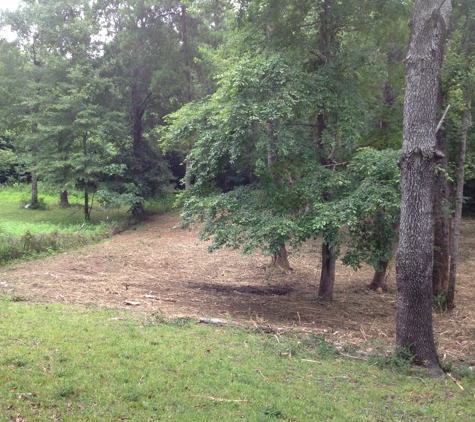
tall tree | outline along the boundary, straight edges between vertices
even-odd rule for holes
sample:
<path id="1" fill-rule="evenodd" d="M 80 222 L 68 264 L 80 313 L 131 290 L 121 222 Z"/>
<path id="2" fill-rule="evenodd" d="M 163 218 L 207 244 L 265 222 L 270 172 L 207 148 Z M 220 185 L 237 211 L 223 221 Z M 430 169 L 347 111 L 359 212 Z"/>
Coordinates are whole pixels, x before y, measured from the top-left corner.
<path id="1" fill-rule="evenodd" d="M 442 375 L 434 342 L 432 320 L 432 208 L 433 204 L 435 163 L 441 154 L 436 148 L 437 99 L 448 21 L 451 10 L 451 0 L 432 1 L 424 0 L 415 0 L 413 19 L 409 23 L 411 31 L 408 50 L 405 60 L 406 72 L 406 82 L 404 111 L 403 150 L 399 161 L 402 175 L 401 187 L 402 191 L 401 206 L 400 238 L 397 259 L 397 320 L 396 343 L 398 349 L 408 351 L 413 355 L 416 364 L 426 364 L 432 376 Z"/>

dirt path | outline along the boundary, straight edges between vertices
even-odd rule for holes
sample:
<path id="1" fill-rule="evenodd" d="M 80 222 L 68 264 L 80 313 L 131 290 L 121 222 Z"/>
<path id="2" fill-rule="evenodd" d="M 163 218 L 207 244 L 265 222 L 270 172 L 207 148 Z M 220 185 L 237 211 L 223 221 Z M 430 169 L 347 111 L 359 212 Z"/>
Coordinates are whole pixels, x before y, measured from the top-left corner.
<path id="1" fill-rule="evenodd" d="M 355 345 L 378 339 L 389 346 L 395 342 L 395 277 L 393 264 L 389 279 L 390 292 L 382 294 L 366 289 L 372 277 L 372 269 L 365 268 L 355 273 L 349 268 L 338 265 L 335 292 L 335 302 L 321 303 L 316 298 L 319 269 L 319 244 L 310 242 L 289 257 L 294 271 L 291 275 L 268 267 L 270 259 L 258 253 L 242 257 L 239 251 L 221 250 L 209 255 L 206 243 L 197 243 L 198 232 L 174 228 L 180 222 L 177 216 L 166 215 L 155 218 L 143 225 L 95 245 L 44 259 L 0 268 L 0 281 L 14 289 L 14 295 L 25 296 L 29 301 L 86 304 L 110 308 L 128 308 L 131 312 L 156 313 L 171 316 L 231 318 L 239 322 L 322 333 Z M 475 262 L 475 221 L 465 220 L 463 227 L 459 273 L 460 284 L 457 296 L 457 308 L 450 314 L 434 314 L 435 333 L 441 355 L 450 358 L 475 363 L 475 325 L 473 307 L 475 299 L 475 283 L 472 276 Z M 127 305 L 126 302 L 141 302 L 137 305 Z"/>

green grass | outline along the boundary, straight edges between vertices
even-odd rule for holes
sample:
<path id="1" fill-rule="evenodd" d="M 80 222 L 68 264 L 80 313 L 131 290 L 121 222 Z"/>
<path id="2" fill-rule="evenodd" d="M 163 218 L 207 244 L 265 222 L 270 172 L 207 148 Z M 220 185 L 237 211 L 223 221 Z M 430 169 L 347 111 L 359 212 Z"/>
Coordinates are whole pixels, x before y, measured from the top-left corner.
<path id="1" fill-rule="evenodd" d="M 119 209 L 105 209 L 96 202 L 91 215 L 91 221 L 85 223 L 81 194 L 70 195 L 70 207 L 59 207 L 59 194 L 54 196 L 46 194 L 40 196 L 43 209 L 25 209 L 24 205 L 28 202 L 30 187 L 26 185 L 20 185 L 13 187 L 0 187 L 0 266 L 17 259 L 33 258 L 70 249 L 87 244 L 108 236 L 119 228 L 127 225 L 127 206 Z M 170 209 L 174 198 L 167 198 L 162 201 L 152 201 L 147 203 L 146 207 L 155 213 L 163 213 Z"/>
<path id="2" fill-rule="evenodd" d="M 39 184 L 39 198 L 43 200 L 46 208 L 37 210 L 25 209 L 24 205 L 28 203 L 31 193 L 29 185 L 18 185 L 14 187 L 4 187 L 0 188 L 0 202 L 2 206 L 0 210 L 0 223 L 2 227 L 7 223 L 11 231 L 16 224 L 20 224 L 24 227 L 29 225 L 28 230 L 35 230 L 34 226 L 45 224 L 45 229 L 49 225 L 60 226 L 65 227 L 73 225 L 81 225 L 84 221 L 83 198 L 77 191 L 69 195 L 70 207 L 63 207 L 59 206 L 59 191 L 56 195 L 45 193 L 41 184 Z M 124 207 L 119 210 L 115 209 L 104 210 L 96 200 L 91 215 L 91 223 L 94 224 L 113 221 L 122 222 L 126 219 L 126 213 L 128 208 Z M 24 234 L 16 232 L 15 234 Z"/>
<path id="3" fill-rule="evenodd" d="M 341 358 L 331 345 L 318 336 L 306 337 L 295 334 L 278 335 L 261 333 L 230 327 L 203 326 L 187 319 L 167 321 L 157 317 L 136 318 L 120 312 L 56 305 L 40 305 L 14 301 L 12 297 L 4 296 L 0 303 L 0 421 L 22 420 L 33 421 L 61 420 L 66 421 L 153 421 L 160 420 L 185 421 L 407 421 L 475 421 L 474 376 L 468 376 L 459 380 L 465 389 L 461 390 L 450 380 L 431 380 L 420 369 L 407 376 L 393 369 L 381 369 L 366 362 Z"/>

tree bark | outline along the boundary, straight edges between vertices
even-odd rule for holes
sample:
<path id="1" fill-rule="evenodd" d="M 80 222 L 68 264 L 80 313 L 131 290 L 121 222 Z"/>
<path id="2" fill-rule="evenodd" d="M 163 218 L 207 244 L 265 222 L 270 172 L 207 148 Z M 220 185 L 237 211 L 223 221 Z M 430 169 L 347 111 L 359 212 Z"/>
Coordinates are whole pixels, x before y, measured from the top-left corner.
<path id="1" fill-rule="evenodd" d="M 455 306 L 455 295 L 456 277 L 458 254 L 460 230 L 462 214 L 463 195 L 464 171 L 468 126 L 471 115 L 470 105 L 469 107 L 468 103 L 463 113 L 460 151 L 458 169 L 456 199 L 456 205 L 452 238 L 451 254 L 449 275 L 446 306 L 448 310 L 452 310 Z"/>
<path id="2" fill-rule="evenodd" d="M 322 265 L 319 286 L 319 291 L 318 295 L 321 300 L 329 301 L 333 300 L 333 291 L 335 279 L 335 270 L 336 262 L 335 255 L 336 249 L 323 239 L 321 257 Z M 317 146 L 321 151 L 322 154 L 320 160 L 320 164 L 324 167 L 333 163 L 333 151 L 328 159 L 324 156 L 325 151 L 322 139 L 326 127 L 323 114 L 319 114 L 317 117 Z M 326 200 L 330 201 L 334 198 L 332 192 L 322 194 Z M 325 2 L 325 7 L 327 6 L 327 2 Z"/>
<path id="3" fill-rule="evenodd" d="M 84 166 L 84 212 L 85 220 L 88 221 L 90 220 L 89 197 L 88 186 L 88 182 L 86 177 L 86 163 Z M 87 156 L 87 133 L 83 132 L 82 136 L 83 144 L 83 152 L 84 156 Z"/>
<path id="4" fill-rule="evenodd" d="M 387 269 L 389 264 L 389 261 L 379 261 L 378 264 L 379 270 L 376 270 L 371 283 L 370 282 L 369 288 L 372 290 L 376 290 L 380 288 L 383 291 L 387 291 L 386 278 Z"/>
<path id="5" fill-rule="evenodd" d="M 447 164 L 445 138 L 445 132 L 440 130 L 437 134 L 437 148 L 445 156 L 441 158 L 438 164 L 443 171 L 437 172 L 435 182 L 435 190 L 433 211 L 434 215 L 434 242 L 433 273 L 432 281 L 433 295 L 436 296 L 441 294 L 446 291 L 448 283 L 450 243 L 449 230 L 450 225 L 448 205 L 449 204 L 448 191 L 448 184 L 445 172 L 447 169 Z"/>
<path id="6" fill-rule="evenodd" d="M 335 255 L 335 248 L 331 247 L 329 243 L 322 243 L 322 265 L 318 296 L 320 300 L 329 301 L 333 301 L 333 291 L 335 276 L 335 268 L 336 264 Z"/>
<path id="7" fill-rule="evenodd" d="M 37 174 L 35 170 L 32 170 L 31 173 L 31 208 L 35 209 L 38 205 L 38 183 Z"/>
<path id="8" fill-rule="evenodd" d="M 426 0 L 415 0 L 414 17 L 409 23 L 411 34 L 407 55 L 405 60 L 406 72 L 403 136 L 403 146 L 400 160 L 402 193 L 401 205 L 400 237 L 396 268 L 397 286 L 396 346 L 398 350 L 411 353 L 414 358 L 414 363 L 427 366 L 432 377 L 441 376 L 443 372 L 440 367 L 434 341 L 432 321 L 432 261 L 433 257 L 432 216 L 433 207 L 435 162 L 441 155 L 436 149 L 436 127 L 437 97 L 446 36 L 446 30 L 451 9 L 450 0 L 438 2 Z"/>
<path id="9" fill-rule="evenodd" d="M 69 206 L 68 193 L 66 190 L 60 192 L 60 206 L 66 207 Z"/>

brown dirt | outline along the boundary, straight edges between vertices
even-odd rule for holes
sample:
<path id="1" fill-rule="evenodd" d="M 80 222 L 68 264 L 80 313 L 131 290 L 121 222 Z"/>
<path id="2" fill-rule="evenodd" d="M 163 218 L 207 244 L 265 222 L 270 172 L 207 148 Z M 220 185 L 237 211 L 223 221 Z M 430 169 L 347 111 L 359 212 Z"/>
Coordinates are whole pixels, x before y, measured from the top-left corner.
<path id="1" fill-rule="evenodd" d="M 243 257 L 239 251 L 226 249 L 209 254 L 206 243 L 198 243 L 198 231 L 177 228 L 179 217 L 171 215 L 164 215 L 98 244 L 45 259 L 14 264 L 0 269 L 0 290 L 41 303 L 62 302 L 112 308 L 122 308 L 146 314 L 160 313 L 166 316 L 231 318 L 241 323 L 326 334 L 330 338 L 355 345 L 378 340 L 390 347 L 395 341 L 395 271 L 392 263 L 388 279 L 389 291 L 384 293 L 373 292 L 367 288 L 374 274 L 369 267 L 356 272 L 337 264 L 334 302 L 328 303 L 317 301 L 317 285 L 320 266 L 319 255 L 320 245 L 316 242 L 309 242 L 299 251 L 291 251 L 289 259 L 294 272 L 288 274 L 270 266 L 270 258 L 257 253 Z M 462 229 L 460 260 L 458 276 L 462 284 L 458 287 L 456 310 L 447 314 L 434 314 L 434 329 L 440 352 L 444 359 L 464 360 L 473 364 L 475 360 L 475 325 L 473 307 L 475 300 L 475 284 L 471 271 L 475 262 L 472 250 L 475 246 L 475 220 L 465 220 Z M 126 302 L 141 302 L 137 305 L 127 305 Z"/>

